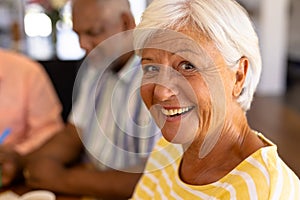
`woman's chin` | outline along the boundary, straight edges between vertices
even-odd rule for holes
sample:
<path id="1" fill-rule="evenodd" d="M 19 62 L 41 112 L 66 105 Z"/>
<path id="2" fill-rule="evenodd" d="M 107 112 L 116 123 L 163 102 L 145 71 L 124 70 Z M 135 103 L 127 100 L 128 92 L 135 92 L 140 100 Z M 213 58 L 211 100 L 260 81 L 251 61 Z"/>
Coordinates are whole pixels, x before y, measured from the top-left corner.
<path id="1" fill-rule="evenodd" d="M 193 136 L 189 136 L 183 133 L 177 132 L 177 133 L 175 132 L 174 134 L 174 131 L 170 132 L 166 130 L 165 131 L 163 127 L 162 132 L 163 137 L 168 141 L 168 142 L 176 144 L 185 144 L 190 143 L 192 142 L 194 138 Z"/>

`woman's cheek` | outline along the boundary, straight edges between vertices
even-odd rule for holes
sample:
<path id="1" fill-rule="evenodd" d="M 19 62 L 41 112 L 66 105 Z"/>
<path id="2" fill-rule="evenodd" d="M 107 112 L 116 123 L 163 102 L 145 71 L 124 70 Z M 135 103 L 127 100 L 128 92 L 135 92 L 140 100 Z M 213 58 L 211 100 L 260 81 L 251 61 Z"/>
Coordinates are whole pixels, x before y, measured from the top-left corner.
<path id="1" fill-rule="evenodd" d="M 151 84 L 144 84 L 146 85 L 142 85 L 140 89 L 142 99 L 147 107 L 149 109 L 150 109 L 152 100 L 153 89 L 153 85 Z"/>

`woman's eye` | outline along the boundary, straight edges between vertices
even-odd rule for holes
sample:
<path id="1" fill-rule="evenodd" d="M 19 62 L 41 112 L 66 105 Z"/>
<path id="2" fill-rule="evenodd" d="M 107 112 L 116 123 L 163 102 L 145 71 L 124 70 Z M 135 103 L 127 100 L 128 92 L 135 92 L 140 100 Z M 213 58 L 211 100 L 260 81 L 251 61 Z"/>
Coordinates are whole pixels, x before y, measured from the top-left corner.
<path id="1" fill-rule="evenodd" d="M 192 66 L 192 64 L 188 62 L 185 62 L 180 64 L 180 68 L 184 70 L 194 70 L 195 68 L 193 64 Z"/>
<path id="2" fill-rule="evenodd" d="M 152 65 L 145 65 L 143 68 L 144 73 L 151 72 L 158 72 L 159 71 L 159 67 Z"/>

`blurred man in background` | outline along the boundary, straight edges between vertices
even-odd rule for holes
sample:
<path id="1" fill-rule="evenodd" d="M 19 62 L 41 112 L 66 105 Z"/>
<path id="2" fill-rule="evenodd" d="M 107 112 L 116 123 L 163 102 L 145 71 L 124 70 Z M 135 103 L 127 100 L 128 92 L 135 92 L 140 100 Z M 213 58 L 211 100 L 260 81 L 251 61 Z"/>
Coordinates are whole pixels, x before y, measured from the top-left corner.
<path id="1" fill-rule="evenodd" d="M 139 80 L 137 79 L 140 61 L 130 49 L 132 45 L 130 38 L 117 37 L 115 41 L 106 44 L 108 38 L 124 31 L 124 37 L 127 37 L 126 31 L 133 29 L 135 25 L 134 19 L 131 13 L 129 4 L 127 0 L 74 0 L 73 5 L 73 28 L 79 37 L 81 47 L 86 50 L 88 57 L 79 71 L 80 80 L 77 98 L 72 109 L 67 126 L 43 147 L 28 158 L 24 173 L 28 186 L 51 190 L 55 192 L 69 194 L 94 196 L 102 198 L 125 199 L 130 197 L 144 167 L 145 162 L 156 140 L 160 135 L 156 126 L 152 121 L 139 95 Z M 82 153 L 85 148 L 84 155 L 85 162 L 80 162 L 80 167 L 72 165 L 82 158 Z M 105 44 L 96 48 L 101 43 Z M 116 51 L 120 51 L 118 57 Z"/>

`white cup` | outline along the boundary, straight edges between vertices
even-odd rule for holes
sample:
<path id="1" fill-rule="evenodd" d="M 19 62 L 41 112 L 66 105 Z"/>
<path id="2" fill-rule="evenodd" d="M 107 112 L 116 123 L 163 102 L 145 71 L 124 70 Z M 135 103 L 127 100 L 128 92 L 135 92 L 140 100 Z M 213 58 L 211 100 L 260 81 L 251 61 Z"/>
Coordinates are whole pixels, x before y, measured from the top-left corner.
<path id="1" fill-rule="evenodd" d="M 56 199 L 55 194 L 49 191 L 45 190 L 34 190 L 36 191 L 31 191 L 24 194 L 18 199 L 20 200 L 54 200 Z"/>

